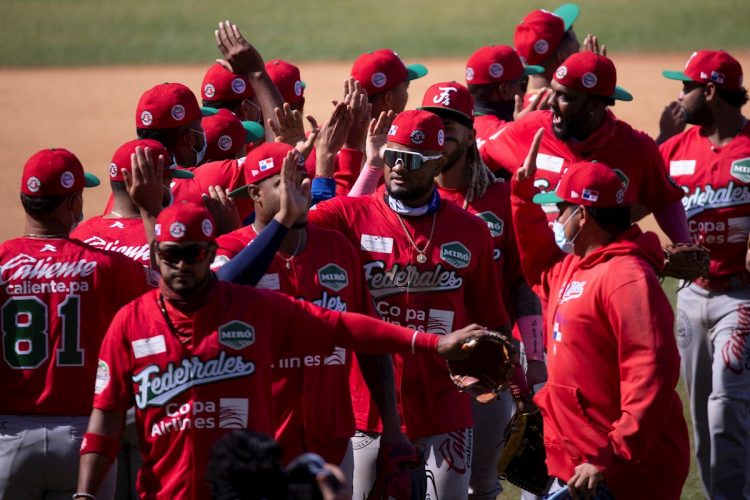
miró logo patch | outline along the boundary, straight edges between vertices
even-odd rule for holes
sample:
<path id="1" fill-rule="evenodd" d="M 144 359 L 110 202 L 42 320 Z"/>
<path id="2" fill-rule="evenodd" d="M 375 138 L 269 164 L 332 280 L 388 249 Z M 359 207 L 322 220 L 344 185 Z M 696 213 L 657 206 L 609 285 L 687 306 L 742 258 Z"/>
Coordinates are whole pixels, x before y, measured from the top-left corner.
<path id="1" fill-rule="evenodd" d="M 220 326 L 218 330 L 219 343 L 229 348 L 236 350 L 240 350 L 249 346 L 255 342 L 255 330 L 253 326 L 241 321 L 235 320 Z"/>
<path id="2" fill-rule="evenodd" d="M 457 241 L 441 244 L 440 253 L 440 258 L 454 267 L 461 269 L 469 266 L 471 258 L 471 252 L 461 243 Z"/>
<path id="3" fill-rule="evenodd" d="M 476 215 L 485 222 L 489 228 L 490 232 L 493 237 L 497 237 L 502 235 L 504 230 L 504 221 L 500 219 L 497 215 L 490 211 L 479 213 Z"/>
<path id="4" fill-rule="evenodd" d="M 731 175 L 740 181 L 744 183 L 750 183 L 750 157 L 746 157 L 732 162 L 730 172 Z"/>
<path id="5" fill-rule="evenodd" d="M 321 285 L 332 290 L 337 292 L 349 285 L 348 274 L 346 270 L 335 264 L 330 263 L 316 271 Z"/>

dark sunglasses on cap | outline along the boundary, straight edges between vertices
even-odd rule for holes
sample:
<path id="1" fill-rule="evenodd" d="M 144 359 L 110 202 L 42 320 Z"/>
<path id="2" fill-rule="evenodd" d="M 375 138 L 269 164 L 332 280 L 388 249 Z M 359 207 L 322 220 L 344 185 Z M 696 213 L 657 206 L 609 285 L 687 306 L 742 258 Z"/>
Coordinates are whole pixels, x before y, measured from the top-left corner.
<path id="1" fill-rule="evenodd" d="M 186 264 L 191 265 L 204 261 L 208 258 L 210 249 L 207 245 L 185 245 L 187 246 L 174 245 L 175 246 L 162 247 L 156 246 L 156 252 L 160 259 L 170 264 L 175 265 L 182 261 Z"/>
<path id="2" fill-rule="evenodd" d="M 418 170 L 428 161 L 435 160 L 440 158 L 444 155 L 425 156 L 417 152 L 404 151 L 395 149 L 385 148 L 384 151 L 384 161 L 387 166 L 394 167 L 399 162 L 401 162 L 407 170 L 413 171 Z"/>

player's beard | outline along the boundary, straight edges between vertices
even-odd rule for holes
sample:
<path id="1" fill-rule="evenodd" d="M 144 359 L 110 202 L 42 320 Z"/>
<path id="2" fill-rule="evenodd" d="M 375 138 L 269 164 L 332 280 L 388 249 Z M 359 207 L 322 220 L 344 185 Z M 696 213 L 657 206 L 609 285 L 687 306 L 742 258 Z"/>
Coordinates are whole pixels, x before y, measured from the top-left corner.
<path id="1" fill-rule="evenodd" d="M 582 111 L 561 121 L 558 124 L 552 123 L 552 129 L 554 134 L 557 139 L 564 141 L 572 139 L 577 139 L 582 140 L 586 137 L 581 137 L 587 117 Z M 553 110 L 550 117 L 560 116 Z"/>
<path id="2" fill-rule="evenodd" d="M 684 107 L 685 113 L 685 119 L 687 124 L 696 125 L 709 125 L 712 120 L 712 115 L 705 101 L 705 99 L 701 104 L 690 109 Z"/>
<path id="3" fill-rule="evenodd" d="M 446 145 L 449 141 L 456 143 L 457 147 L 455 151 L 448 156 L 445 157 L 445 163 L 442 169 L 442 172 L 447 172 L 454 167 L 459 160 L 466 155 L 467 150 L 466 143 L 461 144 L 454 138 L 445 138 Z"/>
<path id="4" fill-rule="evenodd" d="M 390 197 L 403 202 L 410 202 L 424 197 L 434 189 L 434 180 L 431 179 L 429 185 L 425 184 L 424 186 L 414 186 L 410 189 L 392 190 L 389 184 L 386 184 L 386 190 Z"/>

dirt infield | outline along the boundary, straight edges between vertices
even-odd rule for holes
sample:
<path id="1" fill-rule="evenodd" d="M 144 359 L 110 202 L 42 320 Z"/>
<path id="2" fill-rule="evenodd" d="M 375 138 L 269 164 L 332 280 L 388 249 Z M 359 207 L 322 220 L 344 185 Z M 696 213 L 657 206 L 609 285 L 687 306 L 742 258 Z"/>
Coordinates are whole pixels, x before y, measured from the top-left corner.
<path id="1" fill-rule="evenodd" d="M 167 81 L 179 81 L 198 91 L 205 66 L 173 67 L 150 66 L 145 67 L 78 68 L 74 69 L 0 69 L 0 106 L 5 117 L 0 125 L 0 149 L 5 153 L 2 167 L 4 182 L 0 183 L 0 208 L 4 221 L 0 228 L 0 241 L 20 234 L 23 229 L 23 212 L 18 199 L 18 186 L 23 163 L 33 152 L 46 147 L 65 147 L 77 154 L 86 168 L 104 181 L 101 187 L 86 191 L 84 210 L 86 216 L 100 213 L 109 191 L 106 183 L 109 161 L 115 148 L 134 136 L 134 112 L 139 95 L 152 85 Z M 618 68 L 618 83 L 633 93 L 636 99 L 631 103 L 620 103 L 614 109 L 616 114 L 636 127 L 655 135 L 658 129 L 658 119 L 664 105 L 676 97 L 681 87 L 679 83 L 661 78 L 661 69 L 681 69 L 688 54 L 666 55 L 628 55 L 612 56 Z M 348 75 L 351 63 L 301 63 L 302 76 L 306 83 L 307 111 L 321 121 L 325 119 L 330 108 L 329 100 L 339 98 L 344 78 Z M 422 93 L 432 83 L 443 80 L 463 81 L 463 60 L 421 60 L 431 71 L 427 77 L 413 82 L 410 88 L 410 108 L 419 105 Z M 745 68 L 750 68 L 750 51 L 736 54 Z"/>

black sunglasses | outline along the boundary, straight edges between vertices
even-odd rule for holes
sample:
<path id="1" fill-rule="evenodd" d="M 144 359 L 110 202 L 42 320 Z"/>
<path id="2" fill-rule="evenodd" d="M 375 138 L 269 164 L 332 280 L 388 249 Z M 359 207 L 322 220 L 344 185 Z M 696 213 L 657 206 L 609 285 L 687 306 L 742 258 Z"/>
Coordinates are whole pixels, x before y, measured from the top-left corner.
<path id="1" fill-rule="evenodd" d="M 384 161 L 387 166 L 394 167 L 399 161 L 403 164 L 405 168 L 411 171 L 419 170 L 427 161 L 435 160 L 440 158 L 444 155 L 425 156 L 417 152 L 412 152 L 386 148 L 384 150 Z"/>
<path id="2" fill-rule="evenodd" d="M 201 262 L 207 259 L 210 252 L 210 247 L 203 245 L 188 245 L 182 246 L 156 247 L 156 252 L 160 259 L 170 264 L 175 265 L 182 261 L 186 264 L 191 265 Z"/>

